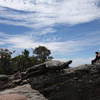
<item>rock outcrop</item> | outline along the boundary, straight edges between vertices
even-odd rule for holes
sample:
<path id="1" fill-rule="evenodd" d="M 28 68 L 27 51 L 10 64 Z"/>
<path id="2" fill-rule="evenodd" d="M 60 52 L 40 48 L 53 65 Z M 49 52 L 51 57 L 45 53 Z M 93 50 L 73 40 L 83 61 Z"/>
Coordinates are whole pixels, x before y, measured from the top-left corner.
<path id="1" fill-rule="evenodd" d="M 27 100 L 27 98 L 25 96 L 17 94 L 5 94 L 0 96 L 0 100 Z"/>
<path id="2" fill-rule="evenodd" d="M 62 73 L 62 71 L 58 72 L 49 72 L 43 73 L 34 77 L 34 73 L 33 75 L 31 74 L 29 78 L 29 83 L 31 84 L 32 88 L 37 90 L 50 100 L 100 100 L 100 63 L 92 65 L 88 64 L 84 65 L 74 68 L 65 69 Z"/>
<path id="3" fill-rule="evenodd" d="M 20 72 L 16 73 L 13 75 L 0 75 L 0 91 L 1 91 L 8 88 L 13 88 L 17 86 L 23 85 L 28 83 L 26 79 L 24 78 L 23 77 L 23 73 L 18 73 Z"/>
<path id="4" fill-rule="evenodd" d="M 9 81 L 9 77 L 6 75 L 0 75 L 0 90 L 2 90 L 8 87 L 9 83 L 8 85 Z"/>
<path id="5" fill-rule="evenodd" d="M 37 91 L 32 89 L 30 85 L 28 84 L 21 86 L 17 86 L 16 88 L 8 89 L 0 92 L 0 100 L 48 100 L 46 98 Z"/>
<path id="6" fill-rule="evenodd" d="M 28 69 L 27 68 L 26 75 L 28 77 L 30 77 L 32 75 L 37 76 L 48 72 L 52 72 L 63 71 L 63 69 L 65 69 L 69 68 L 69 64 L 73 63 L 72 62 L 72 60 L 71 60 L 64 62 L 59 61 L 55 60 L 51 60 L 49 61 L 48 61 L 38 65 L 36 65 Z"/>
<path id="7" fill-rule="evenodd" d="M 14 94 L 24 95 L 29 100 L 68 100 L 100 100 L 100 62 L 93 64 L 87 64 L 79 66 L 74 68 L 70 68 L 69 65 L 72 61 L 69 61 L 65 63 L 63 62 L 53 62 L 55 61 L 41 64 L 34 66 L 23 73 L 17 73 L 13 75 L 9 76 L 3 75 L 0 76 L 0 90 L 6 89 L 8 88 L 12 88 L 1 92 L 0 93 L 1 97 L 4 94 Z M 30 83 L 31 87 L 25 83 Z M 39 93 L 41 93 L 47 98 L 45 98 Z M 38 92 L 34 91 L 36 90 L 40 91 Z M 33 94 L 36 93 L 36 95 Z M 17 87 L 15 88 L 12 87 Z M 32 86 L 32 90 L 31 88 Z M 24 84 L 26 85 L 23 85 Z"/>

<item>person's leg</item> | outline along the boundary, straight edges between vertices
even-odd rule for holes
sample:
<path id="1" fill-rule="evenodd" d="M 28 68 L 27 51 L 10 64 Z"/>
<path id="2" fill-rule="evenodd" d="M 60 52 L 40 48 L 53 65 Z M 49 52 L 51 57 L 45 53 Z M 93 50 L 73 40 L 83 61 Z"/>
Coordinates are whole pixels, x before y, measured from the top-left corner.
<path id="1" fill-rule="evenodd" d="M 94 60 L 93 61 L 92 59 L 91 64 L 94 64 Z"/>
<path id="2" fill-rule="evenodd" d="M 91 63 L 94 64 L 97 60 L 98 59 L 94 59 L 94 61 L 93 59 Z"/>

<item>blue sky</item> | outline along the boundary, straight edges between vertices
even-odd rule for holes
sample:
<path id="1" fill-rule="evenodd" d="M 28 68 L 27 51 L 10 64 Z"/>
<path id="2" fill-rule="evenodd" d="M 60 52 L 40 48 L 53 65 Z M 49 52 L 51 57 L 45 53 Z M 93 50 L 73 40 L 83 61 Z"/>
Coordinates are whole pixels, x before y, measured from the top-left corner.
<path id="1" fill-rule="evenodd" d="M 33 49 L 38 46 L 41 45 L 45 46 L 51 50 L 54 57 L 56 59 L 65 61 L 71 59 L 73 60 L 73 65 L 71 66 L 76 66 L 81 64 L 90 63 L 91 59 L 93 59 L 95 56 L 94 52 L 96 51 L 100 51 L 100 0 L 0 0 L 0 48 L 8 48 L 12 50 L 17 50 L 16 54 L 18 54 L 25 48 L 29 49 L 29 51 L 32 47 Z"/>

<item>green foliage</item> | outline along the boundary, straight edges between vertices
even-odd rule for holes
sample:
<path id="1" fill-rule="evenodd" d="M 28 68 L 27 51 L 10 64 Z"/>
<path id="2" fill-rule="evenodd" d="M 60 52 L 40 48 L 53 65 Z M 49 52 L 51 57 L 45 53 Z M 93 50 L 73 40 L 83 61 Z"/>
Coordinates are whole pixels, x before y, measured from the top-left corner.
<path id="1" fill-rule="evenodd" d="M 29 66 L 30 68 L 30 62 L 29 51 L 25 49 L 22 53 L 22 54 L 17 56 L 12 59 L 12 63 L 14 63 L 12 65 L 14 66 L 14 70 L 17 71 L 21 71 L 19 72 L 25 71 Z"/>
<path id="2" fill-rule="evenodd" d="M 26 49 L 24 49 L 22 53 L 19 55 L 12 58 L 12 54 L 16 52 L 14 51 L 12 52 L 7 49 L 0 49 L 0 74 L 12 74 L 19 71 L 21 72 L 26 71 L 26 69 L 33 66 L 37 64 L 39 64 L 47 60 L 49 60 L 53 58 L 52 56 L 48 56 L 51 54 L 51 51 L 47 49 L 47 48 L 43 46 L 39 46 L 39 47 L 34 49 L 33 54 L 34 55 L 30 56 L 30 52 Z"/>
<path id="3" fill-rule="evenodd" d="M 42 62 L 46 61 L 47 59 L 48 61 L 49 56 L 51 53 L 51 51 L 45 47 L 44 46 L 40 46 L 34 49 L 36 50 L 33 51 L 33 55 L 34 53 L 39 61 L 40 60 Z"/>
<path id="4" fill-rule="evenodd" d="M 23 53 L 22 51 L 22 56 L 25 58 L 29 58 L 29 51 L 26 49 L 24 49 Z"/>
<path id="5" fill-rule="evenodd" d="M 0 49 L 0 73 L 4 74 L 8 73 L 9 75 L 11 72 L 11 65 L 10 67 L 11 63 L 11 56 L 13 52 L 12 52 L 7 49 Z"/>

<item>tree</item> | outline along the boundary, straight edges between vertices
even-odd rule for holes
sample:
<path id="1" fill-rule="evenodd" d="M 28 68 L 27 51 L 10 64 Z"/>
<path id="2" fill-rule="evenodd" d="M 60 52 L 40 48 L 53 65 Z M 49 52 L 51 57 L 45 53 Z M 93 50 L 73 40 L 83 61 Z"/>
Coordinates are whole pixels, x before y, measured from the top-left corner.
<path id="1" fill-rule="evenodd" d="M 12 58 L 12 62 L 15 70 L 18 71 L 23 72 L 21 71 L 25 71 L 28 67 L 32 67 L 30 66 L 30 62 L 29 51 L 26 49 L 25 48 L 21 55 L 15 56 L 17 57 Z"/>
<path id="2" fill-rule="evenodd" d="M 35 54 L 38 60 L 42 61 L 40 62 L 46 62 L 44 61 L 48 60 L 49 56 L 51 53 L 51 51 L 44 46 L 40 46 L 38 47 L 33 50 L 33 54 Z"/>
<path id="3" fill-rule="evenodd" d="M 12 70 L 11 69 L 11 55 L 14 53 L 12 52 L 7 49 L 0 49 L 0 73 L 5 74 L 10 74 Z"/>
<path id="4" fill-rule="evenodd" d="M 15 72 L 20 71 L 21 72 L 26 71 L 26 69 L 33 66 L 37 64 L 40 64 L 40 60 L 39 62 L 35 56 L 29 56 L 30 52 L 26 49 L 24 49 L 21 54 L 12 58 L 12 65 Z"/>
<path id="5" fill-rule="evenodd" d="M 22 54 L 25 58 L 29 58 L 29 51 L 27 49 L 23 49 L 25 50 L 22 52 Z"/>
<path id="6" fill-rule="evenodd" d="M 23 49 L 25 50 L 23 51 L 21 57 L 20 55 L 21 59 L 22 67 L 22 71 L 24 71 L 29 67 L 31 67 L 30 64 L 29 51 L 27 49 Z"/>

